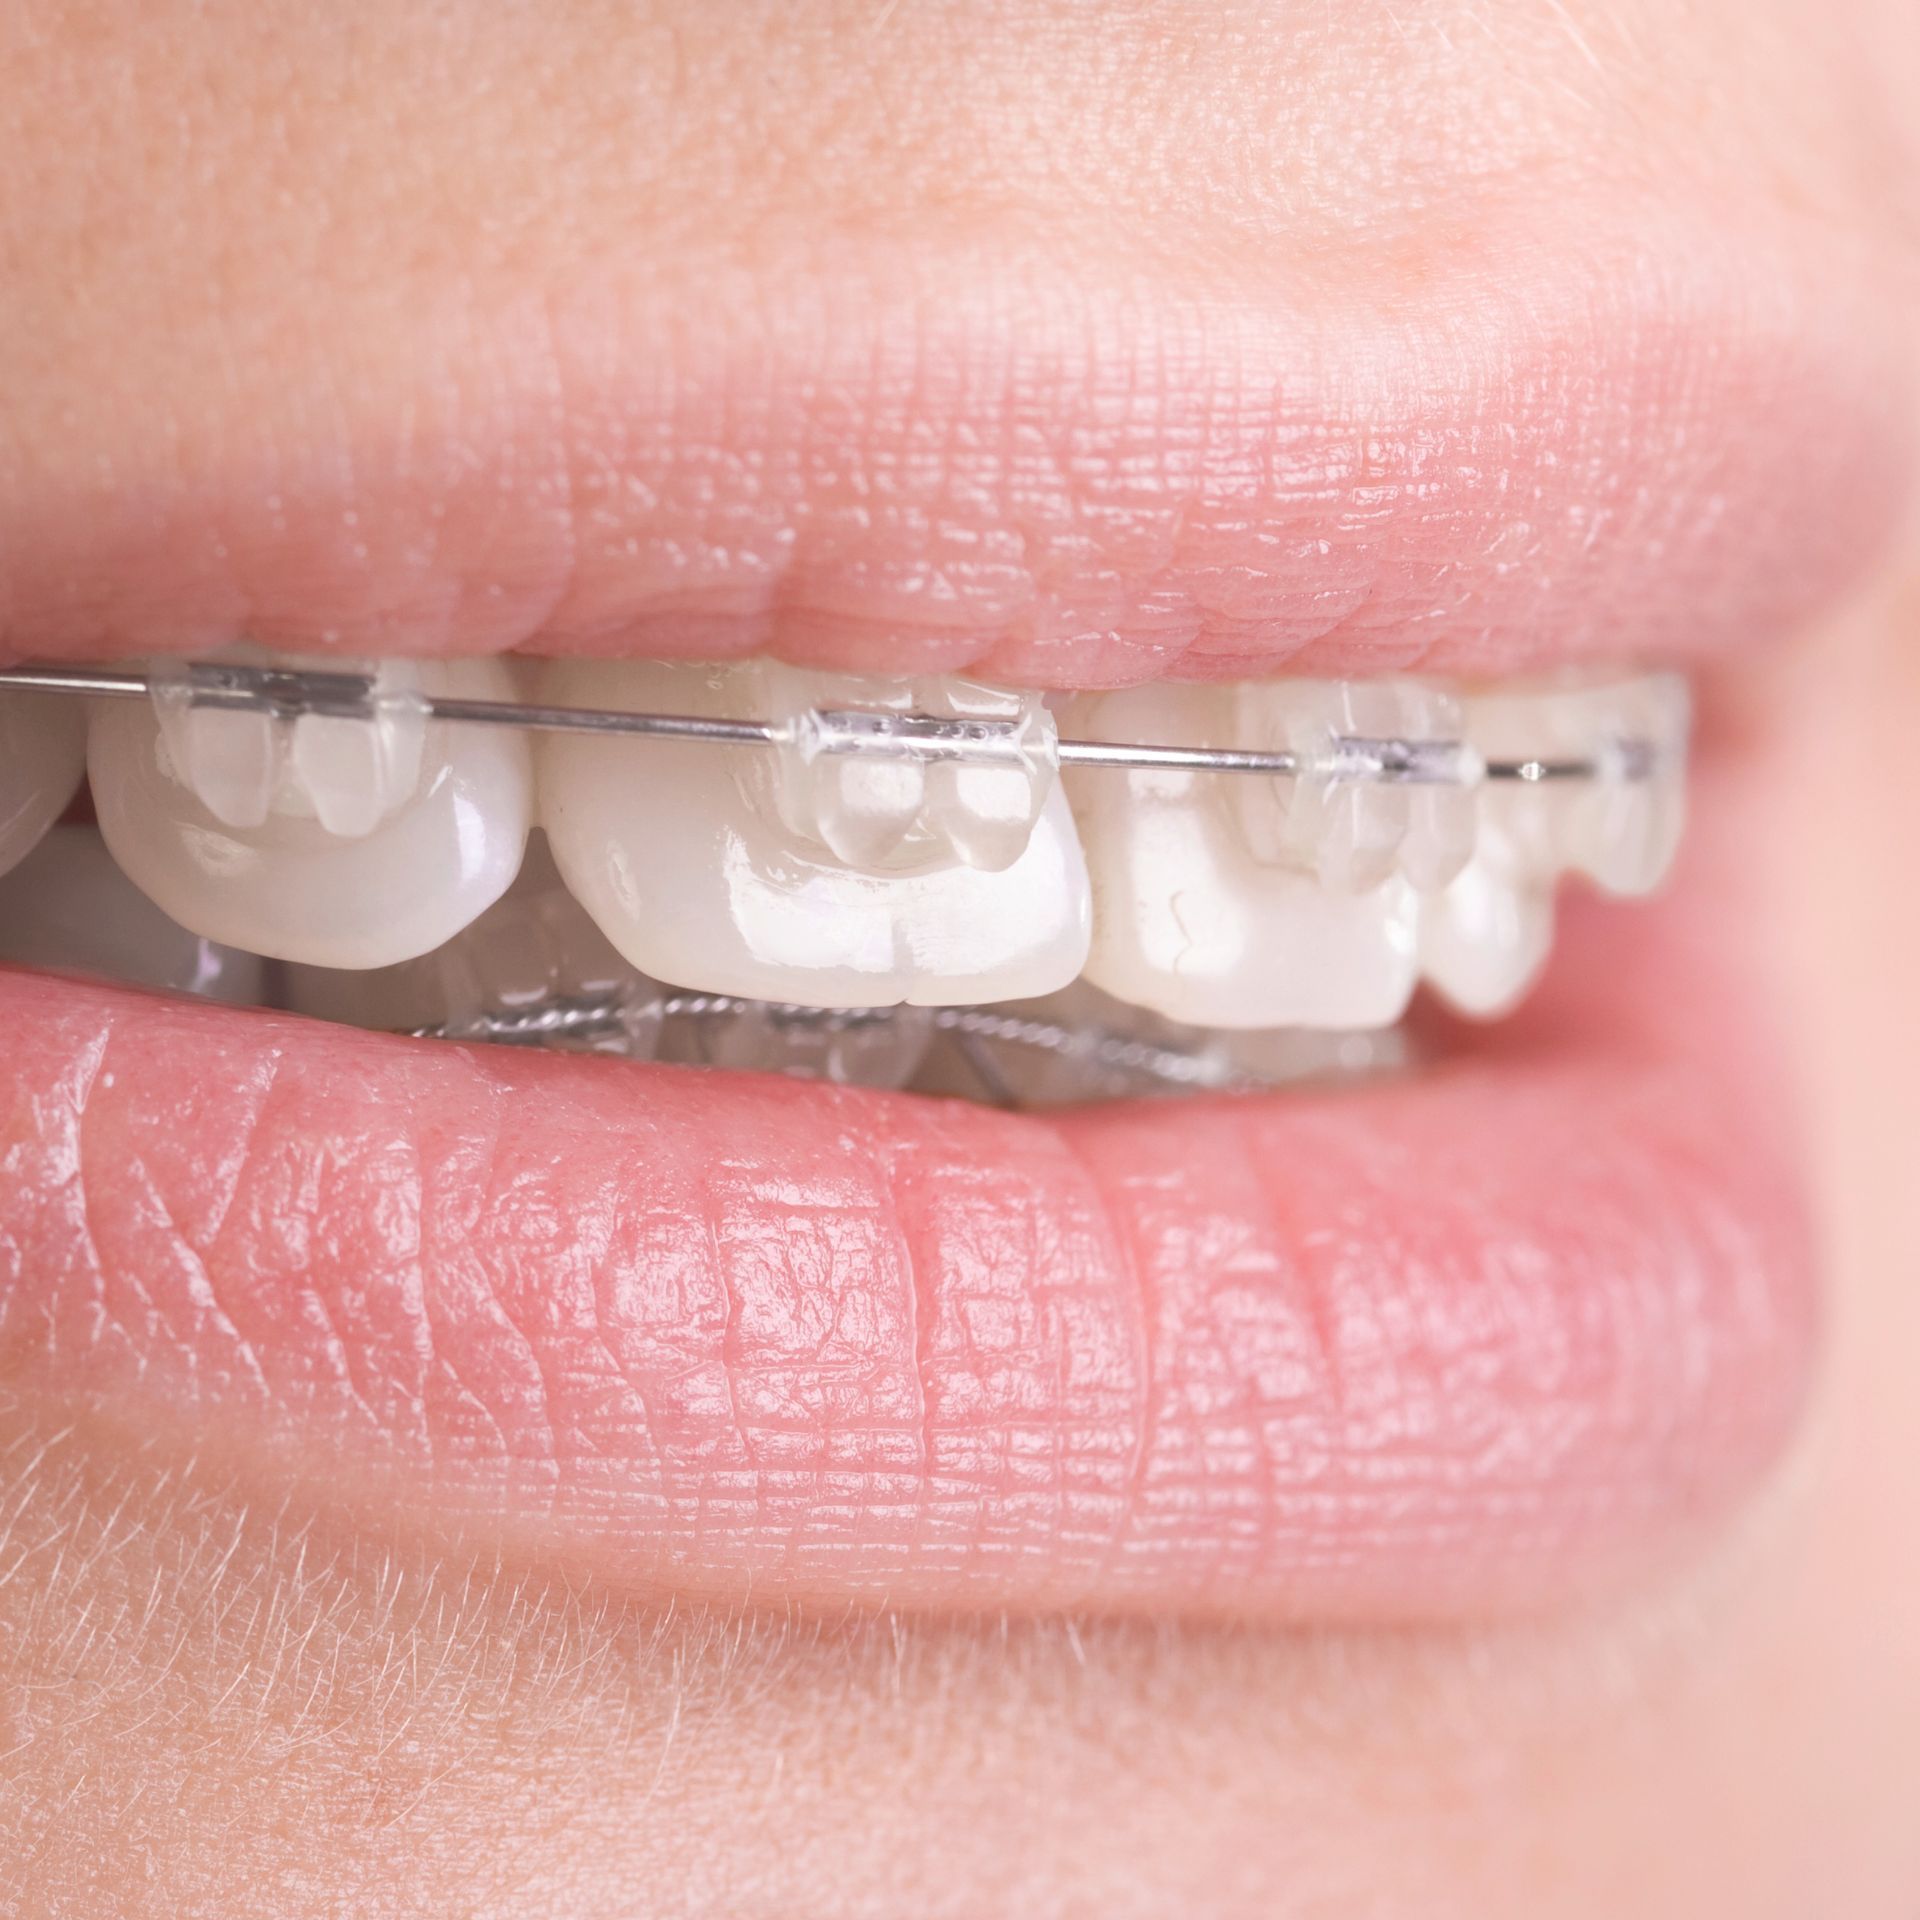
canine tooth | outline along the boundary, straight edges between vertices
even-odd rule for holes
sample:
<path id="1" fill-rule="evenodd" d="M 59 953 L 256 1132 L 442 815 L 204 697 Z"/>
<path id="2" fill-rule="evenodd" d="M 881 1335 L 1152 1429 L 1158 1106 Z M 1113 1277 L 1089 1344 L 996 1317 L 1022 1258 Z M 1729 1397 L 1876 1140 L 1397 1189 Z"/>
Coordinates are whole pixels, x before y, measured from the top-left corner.
<path id="1" fill-rule="evenodd" d="M 97 975 L 123 983 L 198 994 L 236 1004 L 255 1004 L 262 998 L 263 966 L 257 956 L 219 945 L 179 926 L 124 876 L 94 828 L 56 825 L 0 883 L 0 962 Z"/>
<path id="2" fill-rule="evenodd" d="M 1564 782 L 1511 780 L 1489 783 L 1482 796 L 1483 820 L 1496 824 L 1521 870 L 1540 879 L 1567 870 L 1583 872 L 1608 891 L 1629 895 L 1650 892 L 1666 875 L 1678 845 L 1685 812 L 1685 758 L 1691 705 L 1687 685 L 1679 675 L 1652 675 L 1603 685 L 1489 690 L 1472 694 L 1466 701 L 1468 737 L 1487 760 L 1524 763 L 1567 759 L 1595 762 L 1596 777 Z M 1654 753 L 1651 768 L 1632 765 L 1631 742 L 1647 743 Z"/>
<path id="3" fill-rule="evenodd" d="M 331 734 L 323 735 L 299 768 L 275 740 L 277 767 L 265 817 L 252 826 L 234 826 L 184 781 L 153 704 L 98 702 L 90 724 L 88 763 L 102 835 L 126 873 L 173 918 L 209 939 L 279 959 L 340 968 L 379 967 L 417 956 L 450 939 L 504 892 L 519 867 L 532 810 L 531 750 L 525 738 L 510 730 L 428 725 L 411 791 L 397 801 L 386 783 L 378 796 L 384 817 L 357 839 L 334 832 L 321 812 L 359 824 L 351 799 L 327 790 L 344 766 Z M 453 661 L 420 665 L 420 683 L 432 690 L 473 698 L 510 698 L 509 674 L 495 661 Z M 250 812 L 256 792 L 237 781 L 216 787 L 224 802 L 243 797 Z M 403 755 L 382 761 L 381 783 L 397 780 Z M 238 750 L 229 764 L 222 752 L 222 776 L 249 763 Z M 180 751 L 198 754 L 201 734 Z"/>
<path id="4" fill-rule="evenodd" d="M 1473 859 L 1441 893 L 1422 899 L 1420 914 L 1420 959 L 1424 978 L 1460 1012 L 1489 1019 L 1512 1009 L 1533 984 L 1551 951 L 1554 922 L 1553 881 L 1534 874 L 1495 821 L 1485 821 Z"/>
<path id="5" fill-rule="evenodd" d="M 1463 721 L 1458 702 L 1438 690 L 1407 681 L 1322 682 L 1281 680 L 1231 689 L 1235 744 L 1296 754 L 1302 771 L 1291 780 L 1235 779 L 1231 790 L 1250 849 L 1263 860 L 1315 868 L 1326 885 L 1340 892 L 1367 893 L 1398 870 L 1421 892 L 1437 890 L 1465 865 L 1474 843 L 1479 757 L 1462 746 Z"/>
<path id="6" fill-rule="evenodd" d="M 1416 975 L 1417 899 L 1409 883 L 1396 876 L 1367 893 L 1334 893 L 1311 873 L 1257 856 L 1223 786 L 1260 776 L 1086 768 L 1063 773 L 1080 825 L 1094 891 L 1096 928 L 1085 977 L 1113 996 L 1191 1025 L 1239 1028 L 1368 1028 L 1392 1024 L 1405 1009 Z M 1240 745 L 1235 689 L 1161 685 L 1075 699 L 1061 709 L 1063 731 L 1100 738 L 1170 745 Z"/>
<path id="7" fill-rule="evenodd" d="M 196 705 L 192 680 L 182 664 L 154 662 L 152 698 L 164 751 L 174 774 L 222 825 L 240 829 L 259 828 L 273 814 L 317 819 L 330 832 L 343 837 L 364 837 L 411 797 L 419 785 L 426 719 L 414 697 L 420 676 L 411 662 L 385 662 L 377 669 L 372 713 L 364 717 L 308 713 L 285 721 L 265 712 Z M 288 657 L 242 648 L 231 658 L 285 665 Z"/>
<path id="8" fill-rule="evenodd" d="M 1077 975 L 1087 950 L 1090 908 L 1086 871 L 1068 807 L 1053 781 L 1015 859 L 997 871 L 963 863 L 969 850 L 998 858 L 1006 817 L 969 795 L 960 823 L 943 817 L 943 782 L 933 782 L 918 819 L 871 868 L 835 852 L 829 835 L 868 850 L 885 845 L 904 809 L 903 788 L 811 779 L 804 759 L 787 751 L 555 734 L 540 741 L 540 805 L 557 862 L 570 887 L 618 950 L 642 972 L 684 987 L 776 1001 L 842 1007 L 960 1002 L 1043 993 Z M 716 667 L 581 661 L 549 664 L 541 696 L 552 702 L 734 717 L 763 715 L 769 695 L 766 666 Z M 913 701 L 935 708 L 973 698 L 920 684 Z M 806 690 L 812 705 L 849 685 L 818 678 Z M 822 795 L 852 798 L 846 810 L 818 804 Z"/>
<path id="9" fill-rule="evenodd" d="M 986 871 L 1005 871 L 1022 855 L 1053 783 L 1053 722 L 1040 697 L 955 678 L 886 679 L 825 674 L 764 661 L 740 671 L 742 688 L 754 681 L 763 711 L 793 728 L 794 744 L 775 755 L 760 755 L 759 775 L 772 785 L 780 817 L 794 834 L 860 870 L 906 873 L 931 871 L 956 862 Z M 1011 728 L 1008 758 L 999 764 L 892 757 L 873 751 L 834 751 L 836 745 L 873 736 L 863 716 L 914 714 Z"/>
<path id="10" fill-rule="evenodd" d="M 0 694 L 0 875 L 24 859 L 64 811 L 85 769 L 86 717 L 79 702 L 58 696 L 27 694 Z"/>

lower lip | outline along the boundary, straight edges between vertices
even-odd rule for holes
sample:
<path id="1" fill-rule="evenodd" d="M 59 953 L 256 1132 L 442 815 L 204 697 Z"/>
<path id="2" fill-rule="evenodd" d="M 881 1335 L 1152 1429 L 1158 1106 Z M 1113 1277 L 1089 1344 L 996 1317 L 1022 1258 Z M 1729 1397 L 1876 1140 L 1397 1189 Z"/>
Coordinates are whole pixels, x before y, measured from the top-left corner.
<path id="1" fill-rule="evenodd" d="M 1207 1615 L 1376 1619 L 1467 1615 L 1544 1604 L 1672 1554 L 1739 1501 L 1793 1430 L 1818 1319 L 1794 1164 L 1752 997 L 1723 978 L 1725 894 L 1697 853 L 1668 905 L 1570 912 L 1555 976 L 1528 1014 L 1416 1080 L 1304 1096 L 1121 1105 L 1043 1118 L 798 1083 L 414 1042 L 22 973 L 0 973 L 0 1369 L 14 1388 L 280 1485 L 416 1517 L 648 1589 L 820 1604 L 1171 1609 Z"/>

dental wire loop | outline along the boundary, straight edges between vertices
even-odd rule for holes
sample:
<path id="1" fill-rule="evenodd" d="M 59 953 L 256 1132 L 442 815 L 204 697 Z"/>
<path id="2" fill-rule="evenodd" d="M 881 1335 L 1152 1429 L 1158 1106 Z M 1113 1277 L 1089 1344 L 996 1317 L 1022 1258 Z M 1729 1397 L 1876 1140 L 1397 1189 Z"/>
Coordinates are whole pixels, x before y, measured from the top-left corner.
<path id="1" fill-rule="evenodd" d="M 286 722 L 309 716 L 373 720 L 397 711 L 456 725 L 510 726 L 544 732 L 636 737 L 754 748 L 797 746 L 812 754 L 868 754 L 938 763 L 1024 764 L 1029 750 L 1017 720 L 818 707 L 794 720 L 734 718 L 465 698 L 419 691 L 383 691 L 372 673 L 336 668 L 295 668 L 249 662 L 191 661 L 161 669 L 28 664 L 0 670 L 0 690 L 104 698 L 138 698 L 167 690 L 193 709 L 261 714 Z M 1666 758 L 1660 743 L 1639 736 L 1610 740 L 1604 755 L 1479 760 L 1462 741 L 1345 735 L 1333 740 L 1326 770 L 1338 779 L 1418 786 L 1459 784 L 1473 778 L 1532 784 L 1598 779 L 1639 782 L 1652 778 Z M 1148 744 L 1061 738 L 1053 746 L 1058 765 L 1296 777 L 1309 770 L 1294 751 Z"/>
<path id="2" fill-rule="evenodd" d="M 663 990 L 647 998 L 615 987 L 551 996 L 523 1006 L 488 1009 L 473 1015 L 406 1029 L 406 1037 L 621 1053 L 634 1052 L 634 1035 L 666 1020 L 707 1021 L 757 1014 L 780 1026 L 831 1035 L 891 1024 L 903 1011 L 891 1007 L 830 1009 L 711 993 Z M 1093 1022 L 1071 1025 L 976 1004 L 905 1010 L 930 1034 L 953 1037 L 969 1065 L 1000 1105 L 1019 1103 L 979 1044 L 985 1042 L 1054 1055 L 1098 1072 L 1117 1073 L 1172 1089 L 1221 1092 L 1258 1091 L 1279 1082 L 1247 1071 L 1209 1051 L 1131 1037 Z M 1363 1053 L 1373 1036 L 1346 1036 Z M 1362 1069 L 1376 1061 L 1356 1058 L 1351 1066 Z"/>

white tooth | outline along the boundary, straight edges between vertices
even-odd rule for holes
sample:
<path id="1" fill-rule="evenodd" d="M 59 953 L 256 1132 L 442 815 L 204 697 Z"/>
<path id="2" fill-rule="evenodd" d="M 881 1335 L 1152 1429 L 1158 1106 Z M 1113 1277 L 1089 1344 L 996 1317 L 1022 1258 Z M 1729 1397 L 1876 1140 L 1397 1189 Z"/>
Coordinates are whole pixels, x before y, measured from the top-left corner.
<path id="1" fill-rule="evenodd" d="M 1251 851 L 1261 860 L 1313 867 L 1327 886 L 1341 892 L 1369 892 L 1398 870 L 1423 893 L 1444 886 L 1465 863 L 1473 848 L 1478 756 L 1462 748 L 1463 723 L 1458 701 L 1435 689 L 1407 681 L 1332 682 L 1280 681 L 1232 688 L 1233 745 L 1295 753 L 1303 771 L 1293 780 L 1234 779 L 1230 791 Z M 1448 778 L 1412 781 L 1383 778 L 1382 754 L 1399 750 L 1424 755 Z M 1359 743 L 1378 743 L 1373 753 Z"/>
<path id="2" fill-rule="evenodd" d="M 756 700 L 762 714 L 795 727 L 797 751 L 760 756 L 748 775 L 766 784 L 789 831 L 862 871 L 922 872 L 959 864 L 1002 872 L 1024 853 L 1054 780 L 1053 723 L 1040 695 L 991 687 L 957 678 L 884 679 L 833 675 L 763 661 L 737 670 L 741 698 Z M 938 718 L 1013 727 L 1015 751 L 1005 763 L 923 762 L 859 752 L 832 752 L 835 742 L 861 734 L 861 720 L 835 724 L 835 712 L 894 715 L 916 712 Z"/>
<path id="3" fill-rule="evenodd" d="M 149 667 L 163 750 L 172 773 L 222 825 L 240 829 L 260 828 L 272 814 L 317 819 L 331 834 L 362 838 L 407 801 L 418 789 L 426 721 L 414 697 L 421 679 L 415 663 L 390 660 L 377 669 L 376 713 L 368 718 L 307 714 L 285 724 L 267 713 L 195 706 L 193 686 L 185 663 L 161 661 Z M 239 647 L 227 657 L 249 663 L 296 664 L 287 656 Z"/>
<path id="4" fill-rule="evenodd" d="M 82 702 L 67 696 L 0 693 L 0 875 L 21 862 L 65 809 L 85 768 L 86 718 Z"/>
<path id="5" fill-rule="evenodd" d="M 553 734 L 540 742 L 541 811 L 566 882 L 616 947 L 641 971 L 691 989 L 826 1006 L 924 1005 L 1043 994 L 1077 974 L 1087 951 L 1090 906 L 1085 868 L 1069 810 L 1053 781 L 1015 858 L 998 872 L 964 863 L 968 852 L 1004 853 L 1005 811 L 950 799 L 933 780 L 918 815 L 871 869 L 832 851 L 834 838 L 853 848 L 887 849 L 912 784 L 849 777 L 850 770 L 807 764 L 798 748 L 774 750 Z M 552 702 L 737 717 L 767 717 L 767 669 L 568 661 L 547 667 L 541 697 Z M 810 675 L 806 705 L 852 704 L 845 683 Z M 914 700 L 963 699 L 921 683 Z"/>
<path id="6" fill-rule="evenodd" d="M 1403 1012 L 1416 978 L 1417 899 L 1409 883 L 1396 876 L 1367 893 L 1333 893 L 1310 872 L 1256 857 L 1229 788 L 1264 776 L 1089 768 L 1065 773 L 1094 882 L 1095 934 L 1086 977 L 1108 993 L 1194 1026 L 1368 1028 L 1391 1024 Z M 1063 733 L 1160 745 L 1242 745 L 1235 689 L 1167 684 L 1075 699 L 1060 711 Z"/>
<path id="7" fill-rule="evenodd" d="M 405 765 L 405 752 L 368 751 L 383 819 L 356 839 L 330 831 L 322 812 L 358 825 L 363 817 L 344 788 L 347 756 L 329 734 L 320 735 L 300 768 L 282 755 L 264 818 L 252 826 L 233 826 L 183 782 L 152 705 L 129 701 L 98 703 L 90 725 L 88 764 L 101 831 L 122 868 L 174 919 L 210 939 L 285 960 L 349 969 L 384 966 L 427 952 L 453 936 L 503 893 L 519 867 L 532 810 L 531 752 L 525 739 L 510 729 L 428 725 L 412 790 L 397 800 L 391 785 Z M 417 671 L 423 689 L 472 698 L 512 698 L 511 677 L 497 661 L 424 662 Z M 218 793 L 250 813 L 256 791 L 226 774 L 254 763 L 221 748 Z M 196 732 L 180 752 L 197 755 L 205 737 Z"/>
<path id="8" fill-rule="evenodd" d="M 1444 891 L 1421 901 L 1420 953 L 1423 976 L 1460 1012 L 1488 1019 L 1510 1010 L 1535 982 L 1551 950 L 1554 923 L 1553 880 L 1537 877 L 1494 820 L 1484 820 L 1474 858 Z"/>
<path id="9" fill-rule="evenodd" d="M 0 962 L 99 976 L 128 984 L 193 993 L 236 1004 L 257 1004 L 263 996 L 263 968 L 258 956 L 217 945 L 176 924 L 124 876 L 93 827 L 56 825 L 22 862 L 0 880 Z"/>
<path id="10" fill-rule="evenodd" d="M 523 1008 L 556 997 L 595 996 L 638 984 L 633 969 L 618 955 L 564 886 L 542 834 L 529 839 L 522 868 L 507 892 L 472 923 L 433 951 L 391 966 L 365 970 L 296 965 L 284 969 L 280 996 L 291 1010 L 364 1027 L 401 1031 L 441 1024 L 460 1025 L 485 1012 Z"/>
<path id="11" fill-rule="evenodd" d="M 1540 878 L 1569 869 L 1583 872 L 1608 891 L 1630 895 L 1649 893 L 1666 876 L 1679 842 L 1685 811 L 1685 762 L 1691 698 L 1680 676 L 1656 675 L 1603 685 L 1493 690 L 1475 694 L 1466 701 L 1468 736 L 1487 761 L 1592 760 L 1599 764 L 1598 778 L 1569 781 L 1490 781 L 1482 794 L 1482 819 L 1497 825 L 1521 869 Z M 1634 778 L 1626 747 L 1636 741 L 1651 744 L 1656 761 L 1649 777 Z"/>

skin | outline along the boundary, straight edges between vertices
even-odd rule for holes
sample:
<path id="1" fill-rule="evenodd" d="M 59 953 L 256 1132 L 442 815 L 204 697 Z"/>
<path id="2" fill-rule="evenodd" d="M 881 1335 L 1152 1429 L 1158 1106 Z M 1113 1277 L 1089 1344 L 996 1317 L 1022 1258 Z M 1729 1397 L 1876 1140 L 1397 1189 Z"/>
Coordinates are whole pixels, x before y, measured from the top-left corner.
<path id="1" fill-rule="evenodd" d="M 1800 653 L 1750 661 L 1719 697 L 1744 838 L 1765 848 L 1766 935 L 1805 1089 L 1832 1321 L 1812 1408 L 1761 1497 L 1677 1572 L 1521 1622 L 1431 1630 L 1257 1632 L 1155 1620 L 974 1622 L 716 1614 L 521 1558 L 448 1554 L 420 1523 L 365 1524 L 236 1472 L 216 1431 L 192 1454 L 68 1417 L 8 1383 L 0 1399 L 0 1912 L 35 1915 L 867 1915 L 1756 1916 L 1906 1920 L 1919 1896 L 1920 1648 L 1906 1601 L 1920 1572 L 1915 1496 L 1920 1029 L 1910 1005 L 1920 906 L 1895 884 L 1920 825 L 1920 536 L 1905 532 L 1883 577 Z M 632 187 L 607 158 L 626 138 L 609 73 L 676 73 L 675 137 L 645 201 L 665 240 L 711 244 L 714 208 L 751 208 L 735 244 L 798 245 L 794 221 L 820 202 L 936 240 L 1169 221 L 1198 255 L 1256 215 L 1276 240 L 1390 232 L 1401 276 L 1437 263 L 1471 283 L 1476 256 L 1448 211 L 1490 180 L 1600 208 L 1659 179 L 1701 226 L 1753 234 L 1845 294 L 1873 363 L 1910 341 L 1920 194 L 1920 44 L 1894 4 L 1481 5 L 1399 9 L 1010 6 L 997 20 L 933 3 L 770 13 L 693 59 L 718 10 L 658 1 L 623 11 L 426 8 L 338 107 L 355 136 L 201 107 L 322 78 L 334 38 L 306 8 L 211 9 L 170 33 L 150 7 L 10 8 L 0 78 L 0 116 L 35 159 L 38 207 L 104 206 L 155 261 L 220 258 L 218 326 L 265 349 L 234 361 L 241 388 L 299 343 L 285 249 L 313 246 L 377 360 L 379 291 L 414 258 L 418 225 L 386 210 L 423 176 L 459 182 L 446 245 L 536 185 L 573 210 L 561 234 L 534 221 L 489 269 L 538 289 L 556 248 L 588 252 Z M 177 418 L 183 467 L 227 401 L 167 383 L 166 286 L 13 229 L 3 254 L 41 322 L 6 375 L 63 485 L 85 462 L 53 429 L 63 395 L 81 448 L 123 400 L 133 420 Z M 144 222 L 148 173 L 184 178 L 188 159 L 257 125 L 267 162 Z M 322 162 L 347 221 L 350 268 L 271 189 Z M 1182 131 L 1191 125 L 1277 187 L 1272 207 L 1221 206 Z M 932 94 L 944 105 L 913 165 L 873 167 L 874 134 Z M 790 112 L 768 124 L 734 114 L 744 71 L 779 71 Z M 78 83 L 91 45 L 137 80 L 106 109 Z M 325 563 L 315 591 L 379 590 L 378 578 Z M 570 138 L 575 99 L 602 107 Z"/>

